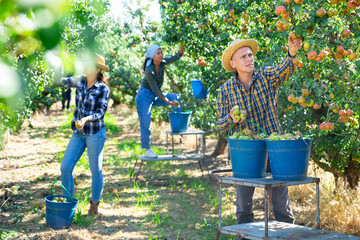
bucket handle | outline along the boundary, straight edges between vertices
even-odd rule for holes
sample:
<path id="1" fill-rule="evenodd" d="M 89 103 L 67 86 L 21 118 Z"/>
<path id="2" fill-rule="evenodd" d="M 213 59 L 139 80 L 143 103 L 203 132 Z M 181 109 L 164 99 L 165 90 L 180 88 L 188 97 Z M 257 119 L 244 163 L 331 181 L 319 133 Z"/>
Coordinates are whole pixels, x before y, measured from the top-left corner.
<path id="1" fill-rule="evenodd" d="M 269 136 L 264 130 L 255 123 L 250 120 L 246 119 L 245 120 L 251 123 L 261 130 L 266 136 Z M 231 130 L 235 123 L 232 123 L 229 129 L 227 137 L 229 137 Z"/>
<path id="2" fill-rule="evenodd" d="M 51 187 L 50 192 L 51 190 L 51 195 L 55 195 L 53 193 L 53 188 L 54 184 L 57 184 L 61 186 L 65 191 L 71 199 L 73 203 L 74 202 L 75 202 L 73 198 L 65 187 L 60 183 L 56 181 L 51 185 Z"/>

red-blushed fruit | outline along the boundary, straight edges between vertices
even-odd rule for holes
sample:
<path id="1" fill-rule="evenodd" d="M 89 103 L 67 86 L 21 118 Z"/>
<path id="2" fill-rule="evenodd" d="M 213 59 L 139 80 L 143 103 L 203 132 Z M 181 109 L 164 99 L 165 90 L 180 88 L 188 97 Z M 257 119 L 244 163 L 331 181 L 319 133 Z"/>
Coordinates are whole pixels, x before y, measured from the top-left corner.
<path id="1" fill-rule="evenodd" d="M 229 17 L 232 17 L 235 11 L 236 10 L 232 9 L 229 11 Z"/>
<path id="2" fill-rule="evenodd" d="M 352 49 L 348 49 L 347 52 L 348 57 L 349 56 L 353 53 Z"/>
<path id="3" fill-rule="evenodd" d="M 287 10 L 285 6 L 281 5 L 276 8 L 278 11 L 278 13 L 283 14 L 287 12 Z"/>
<path id="4" fill-rule="evenodd" d="M 348 120 L 348 116 L 347 115 L 343 115 L 342 117 L 341 115 L 341 120 L 343 121 L 347 121 Z"/>
<path id="5" fill-rule="evenodd" d="M 336 53 L 335 56 L 336 59 L 340 59 L 343 58 L 343 54 L 341 53 Z"/>
<path id="6" fill-rule="evenodd" d="M 294 58 L 296 59 L 293 59 L 293 63 L 294 65 L 298 65 L 299 63 L 298 59 Z"/>
<path id="7" fill-rule="evenodd" d="M 315 60 L 317 61 L 315 62 L 319 62 L 323 60 L 321 56 L 317 56 Z"/>
<path id="8" fill-rule="evenodd" d="M 325 126 L 326 130 L 333 130 L 334 128 L 333 124 L 331 122 L 327 122 L 326 124 L 325 122 Z"/>
<path id="9" fill-rule="evenodd" d="M 306 100 L 304 96 L 300 96 L 298 99 L 298 103 L 300 104 L 305 103 Z"/>
<path id="10" fill-rule="evenodd" d="M 313 108 L 316 110 L 320 109 L 321 107 L 322 106 L 316 103 L 314 103 Z"/>
<path id="11" fill-rule="evenodd" d="M 297 38 L 295 34 L 295 32 L 291 32 L 290 35 L 290 36 L 292 39 L 296 39 Z"/>
<path id="12" fill-rule="evenodd" d="M 341 54 L 346 50 L 341 46 L 338 46 L 336 49 L 337 54 L 338 53 L 342 53 Z"/>
<path id="13" fill-rule="evenodd" d="M 316 59 L 318 55 L 316 51 L 312 50 L 308 53 L 308 59 L 311 61 Z"/>
<path id="14" fill-rule="evenodd" d="M 310 95 L 310 91 L 307 89 L 302 89 L 302 95 L 305 96 L 309 96 Z"/>
<path id="15" fill-rule="evenodd" d="M 356 9 L 356 3 L 355 5 L 354 1 L 349 1 L 347 4 L 347 6 L 348 10 L 352 11 Z"/>
<path id="16" fill-rule="evenodd" d="M 322 8 L 318 9 L 316 13 L 318 15 L 316 16 L 323 17 L 324 17 L 326 13 L 326 10 Z"/>
<path id="17" fill-rule="evenodd" d="M 326 128 L 325 123 L 321 123 L 319 126 L 320 129 L 322 130 L 326 130 Z"/>
<path id="18" fill-rule="evenodd" d="M 281 17 L 284 19 L 287 19 L 289 16 L 289 12 L 287 12 L 282 14 L 281 13 Z"/>
<path id="19" fill-rule="evenodd" d="M 332 99 L 335 97 L 333 93 L 330 93 L 329 97 Z"/>
<path id="20" fill-rule="evenodd" d="M 286 30 L 290 29 L 291 25 L 290 23 L 286 22 L 282 24 L 284 25 L 282 27 Z"/>
<path id="21" fill-rule="evenodd" d="M 307 108 L 307 105 L 305 101 L 304 103 L 300 103 L 300 106 L 305 108 L 306 106 Z"/>
<path id="22" fill-rule="evenodd" d="M 351 53 L 353 54 L 349 55 L 349 59 L 352 60 L 356 60 L 358 56 L 357 55 L 356 53 Z"/>
<path id="23" fill-rule="evenodd" d="M 330 3 L 334 5 L 338 4 L 340 1 L 341 0 L 330 0 Z"/>
<path id="24" fill-rule="evenodd" d="M 303 0 L 294 0 L 295 4 L 302 5 L 303 4 Z"/>
<path id="25" fill-rule="evenodd" d="M 285 52 L 287 51 L 287 47 L 286 46 L 282 46 L 281 49 L 284 53 Z"/>
<path id="26" fill-rule="evenodd" d="M 349 117 L 353 116 L 353 111 L 351 110 L 347 110 L 346 115 Z"/>
<path id="27" fill-rule="evenodd" d="M 291 94 L 290 95 L 289 94 L 287 98 L 289 102 L 292 102 L 292 99 L 295 97 L 293 96 L 295 95 Z"/>
<path id="28" fill-rule="evenodd" d="M 299 62 L 298 67 L 300 68 L 304 67 L 304 64 L 301 62 Z"/>
<path id="29" fill-rule="evenodd" d="M 327 52 L 323 50 L 323 52 L 322 50 L 319 54 L 322 59 L 326 58 L 328 54 Z"/>
<path id="30" fill-rule="evenodd" d="M 344 29 L 342 33 L 342 37 L 345 38 L 346 38 L 350 37 L 351 33 L 352 32 L 348 29 Z"/>
<path id="31" fill-rule="evenodd" d="M 282 32 L 286 30 L 282 27 L 278 27 L 277 30 L 280 32 Z"/>
<path id="32" fill-rule="evenodd" d="M 340 110 L 339 113 L 340 116 L 345 116 L 346 115 L 346 111 L 344 110 Z"/>
<path id="33" fill-rule="evenodd" d="M 277 21 L 275 24 L 275 25 L 277 28 L 281 28 L 283 25 L 284 24 L 280 21 Z"/>
<path id="34" fill-rule="evenodd" d="M 291 3 L 291 0 L 284 0 L 284 2 L 287 6 L 288 5 Z"/>

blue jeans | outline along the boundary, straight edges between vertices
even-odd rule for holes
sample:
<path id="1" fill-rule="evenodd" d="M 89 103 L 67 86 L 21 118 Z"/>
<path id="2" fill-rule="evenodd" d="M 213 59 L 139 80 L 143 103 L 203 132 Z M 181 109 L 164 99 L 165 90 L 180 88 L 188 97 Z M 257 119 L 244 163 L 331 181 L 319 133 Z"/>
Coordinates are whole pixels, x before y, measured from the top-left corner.
<path id="1" fill-rule="evenodd" d="M 168 106 L 168 104 L 164 101 L 158 97 L 156 97 L 154 93 L 149 89 L 142 87 L 140 87 L 135 98 L 135 102 L 139 118 L 140 123 L 141 143 L 141 147 L 145 149 L 150 149 L 150 145 L 151 133 L 150 129 L 151 119 L 151 112 L 152 106 Z M 173 108 L 174 111 L 181 111 L 181 100 L 179 95 L 170 93 L 164 95 L 171 101 L 175 100 L 179 101 L 180 107 L 178 108 Z"/>
<path id="2" fill-rule="evenodd" d="M 73 169 L 87 147 L 89 166 L 91 171 L 92 179 L 92 185 L 91 189 L 92 193 L 92 201 L 99 202 L 103 191 L 103 180 L 102 169 L 103 155 L 104 145 L 106 137 L 105 128 L 103 128 L 95 134 L 91 135 L 73 133 L 64 155 L 61 166 L 61 175 L 62 183 L 73 197 L 74 191 L 74 180 L 72 175 Z M 63 195 L 67 195 L 65 191 L 63 191 Z"/>

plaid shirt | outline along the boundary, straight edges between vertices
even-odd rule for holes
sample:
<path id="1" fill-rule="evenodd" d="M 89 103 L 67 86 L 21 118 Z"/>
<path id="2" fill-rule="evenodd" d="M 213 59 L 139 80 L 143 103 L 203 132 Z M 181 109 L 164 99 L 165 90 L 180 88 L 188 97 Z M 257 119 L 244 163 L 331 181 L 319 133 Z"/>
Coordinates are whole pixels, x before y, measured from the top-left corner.
<path id="1" fill-rule="evenodd" d="M 71 125 L 72 130 L 76 133 L 92 135 L 97 133 L 99 131 L 104 127 L 105 127 L 104 118 L 107 109 L 109 96 L 110 92 L 109 87 L 104 83 L 98 80 L 91 88 L 87 90 L 87 80 L 85 76 L 83 76 L 77 85 L 76 92 L 76 105 Z M 76 129 L 75 122 L 80 119 L 87 116 L 91 116 L 90 120 L 86 122 L 83 129 L 81 130 Z"/>
<path id="2" fill-rule="evenodd" d="M 268 134 L 275 132 L 282 133 L 282 131 L 278 117 L 277 111 L 278 93 L 279 86 L 291 76 L 295 69 L 292 61 L 295 57 L 289 56 L 288 53 L 279 66 L 271 67 L 266 67 L 254 70 L 252 83 L 249 90 L 246 90 L 244 85 L 238 80 L 236 76 L 233 77 L 222 85 L 218 93 L 217 102 L 217 125 L 220 131 L 223 132 L 228 131 L 233 121 L 230 116 L 230 111 L 234 106 L 239 105 L 240 109 L 246 110 L 247 114 L 246 118 L 257 124 L 260 127 Z M 245 121 L 240 124 L 238 123 L 233 126 L 231 133 L 238 131 L 240 131 L 245 128 L 249 128 L 253 132 L 261 132 L 254 124 Z"/>

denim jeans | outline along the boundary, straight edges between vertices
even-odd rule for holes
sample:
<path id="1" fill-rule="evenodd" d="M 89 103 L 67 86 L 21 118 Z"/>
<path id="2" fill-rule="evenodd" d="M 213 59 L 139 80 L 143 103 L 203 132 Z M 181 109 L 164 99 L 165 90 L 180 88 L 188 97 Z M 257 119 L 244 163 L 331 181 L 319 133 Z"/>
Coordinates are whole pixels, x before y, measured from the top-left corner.
<path id="1" fill-rule="evenodd" d="M 252 210 L 253 198 L 255 187 L 242 186 L 236 185 L 236 215 L 238 224 L 242 223 L 253 222 L 254 220 L 254 216 Z M 293 224 L 295 221 L 290 205 L 288 193 L 288 187 L 273 187 L 272 189 L 271 200 L 273 208 L 274 214 L 276 220 L 281 222 L 285 222 Z M 266 172 L 271 172 L 269 161 L 267 163 L 267 168 Z"/>
<path id="2" fill-rule="evenodd" d="M 103 180 L 102 169 L 103 155 L 104 145 L 106 137 L 105 128 L 102 128 L 100 131 L 92 135 L 73 133 L 64 155 L 61 166 L 61 175 L 62 183 L 73 197 L 74 191 L 74 180 L 72 175 L 73 169 L 87 147 L 89 163 L 92 179 L 92 184 L 91 188 L 92 194 L 92 201 L 100 201 L 103 189 Z M 62 194 L 67 195 L 64 190 Z"/>
<path id="3" fill-rule="evenodd" d="M 168 104 L 164 101 L 158 97 L 156 97 L 154 93 L 149 89 L 142 87 L 141 86 L 137 93 L 135 101 L 138 114 L 140 123 L 141 143 L 141 147 L 145 149 L 150 149 L 150 145 L 151 133 L 150 129 L 151 119 L 151 114 L 152 106 L 168 106 Z M 174 108 L 172 107 L 174 111 L 181 111 L 181 100 L 179 95 L 170 93 L 164 95 L 171 101 L 175 100 L 179 101 L 180 107 L 178 108 Z"/>

